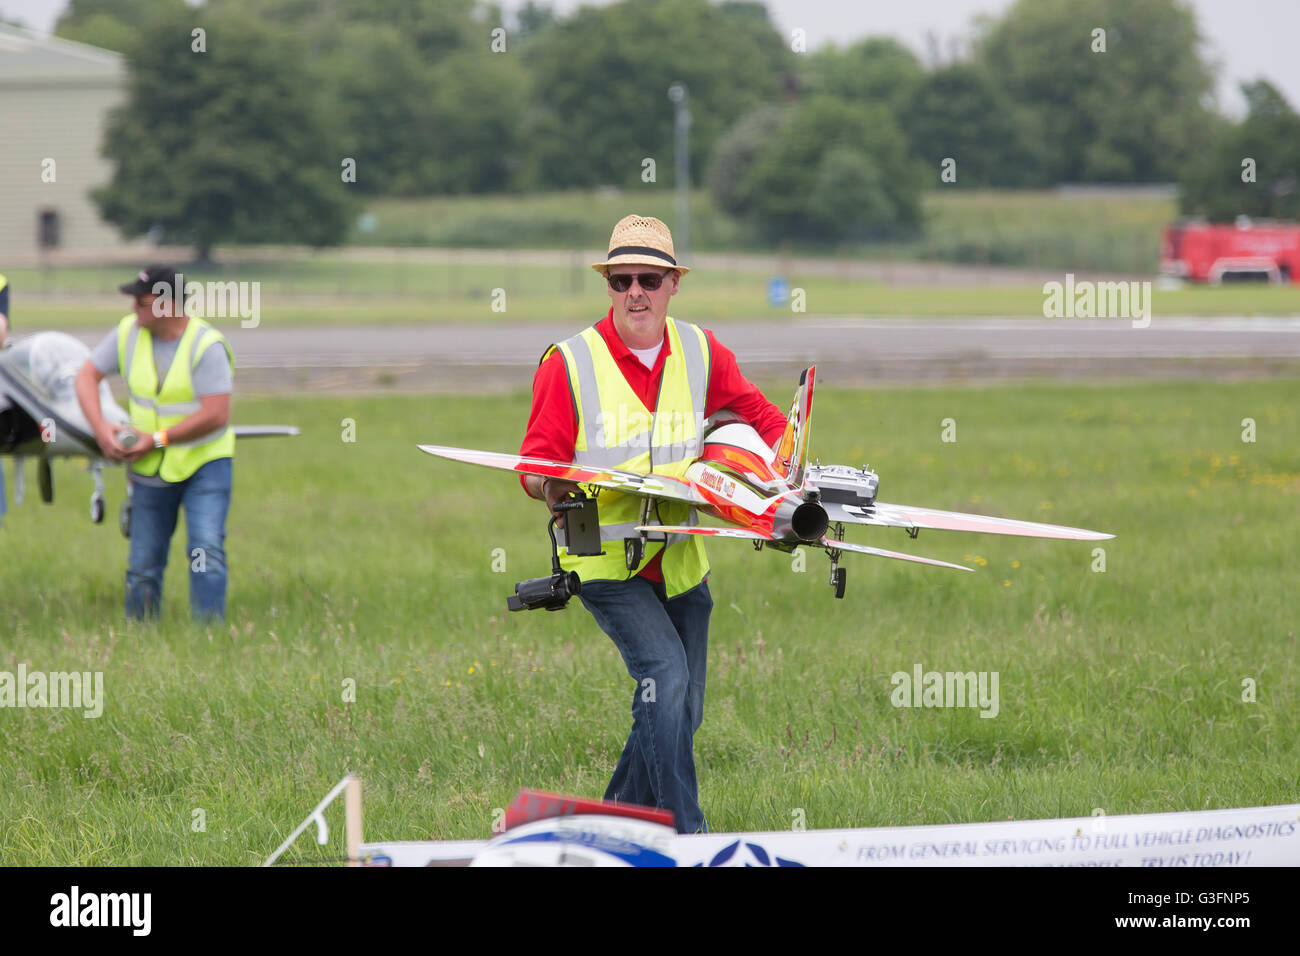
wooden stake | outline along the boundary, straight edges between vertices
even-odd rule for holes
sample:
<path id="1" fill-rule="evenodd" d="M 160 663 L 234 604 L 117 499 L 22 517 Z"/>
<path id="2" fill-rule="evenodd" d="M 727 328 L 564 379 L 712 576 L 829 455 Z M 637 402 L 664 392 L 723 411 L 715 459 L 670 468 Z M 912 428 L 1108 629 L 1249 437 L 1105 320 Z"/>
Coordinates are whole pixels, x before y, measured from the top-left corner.
<path id="1" fill-rule="evenodd" d="M 345 825 L 348 866 L 360 866 L 360 848 L 363 841 L 362 830 L 361 785 L 359 778 L 349 775 L 344 791 L 345 807 Z"/>

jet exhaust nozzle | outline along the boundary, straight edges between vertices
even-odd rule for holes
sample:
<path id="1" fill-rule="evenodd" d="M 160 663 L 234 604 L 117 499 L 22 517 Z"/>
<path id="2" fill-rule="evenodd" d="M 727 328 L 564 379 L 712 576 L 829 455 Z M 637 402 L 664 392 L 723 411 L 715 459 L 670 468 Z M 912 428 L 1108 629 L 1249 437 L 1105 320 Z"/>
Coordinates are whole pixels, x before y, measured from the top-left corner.
<path id="1" fill-rule="evenodd" d="M 829 518 L 824 508 L 818 502 L 786 500 L 780 504 L 775 517 L 773 530 L 776 537 L 787 539 L 792 537 L 801 541 L 812 542 L 820 541 L 829 527 Z"/>

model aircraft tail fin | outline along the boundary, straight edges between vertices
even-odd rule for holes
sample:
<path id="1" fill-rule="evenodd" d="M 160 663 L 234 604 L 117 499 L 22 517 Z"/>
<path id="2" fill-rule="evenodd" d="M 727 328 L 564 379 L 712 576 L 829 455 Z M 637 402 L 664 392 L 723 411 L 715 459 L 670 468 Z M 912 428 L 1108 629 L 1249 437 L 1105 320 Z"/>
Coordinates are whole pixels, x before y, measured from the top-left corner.
<path id="1" fill-rule="evenodd" d="M 802 486 L 805 469 L 811 422 L 812 397 L 815 380 L 815 366 L 810 366 L 802 372 L 787 419 L 787 425 L 776 449 L 773 467 L 783 477 L 796 486 Z"/>

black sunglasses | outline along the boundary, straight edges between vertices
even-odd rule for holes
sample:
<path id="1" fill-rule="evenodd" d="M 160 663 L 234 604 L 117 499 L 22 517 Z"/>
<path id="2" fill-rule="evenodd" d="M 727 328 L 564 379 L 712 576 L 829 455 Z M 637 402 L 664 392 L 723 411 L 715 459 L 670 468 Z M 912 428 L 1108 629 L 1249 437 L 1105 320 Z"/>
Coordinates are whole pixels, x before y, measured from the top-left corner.
<path id="1" fill-rule="evenodd" d="M 643 291 L 652 292 L 659 289 L 666 274 L 653 273 L 633 274 L 610 274 L 606 276 L 609 287 L 614 291 L 621 293 L 627 291 L 631 286 L 632 281 L 635 277 Z"/>

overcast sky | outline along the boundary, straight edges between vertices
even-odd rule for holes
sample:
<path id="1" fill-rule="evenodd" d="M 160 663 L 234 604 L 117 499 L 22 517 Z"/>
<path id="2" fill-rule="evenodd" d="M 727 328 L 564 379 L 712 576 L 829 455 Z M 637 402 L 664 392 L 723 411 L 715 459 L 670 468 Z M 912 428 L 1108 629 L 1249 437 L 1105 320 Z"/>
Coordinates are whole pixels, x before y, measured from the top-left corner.
<path id="1" fill-rule="evenodd" d="M 868 35 L 893 35 L 914 50 L 927 63 L 930 59 L 932 34 L 944 59 L 949 58 L 953 44 L 970 35 L 971 17 L 980 14 L 998 15 L 1010 5 L 1011 0 L 771 0 L 765 0 L 775 22 L 788 36 L 795 27 L 805 30 L 810 50 L 830 42 L 847 43 Z M 1245 111 L 1237 86 L 1242 80 L 1265 76 L 1283 91 L 1294 108 L 1300 109 L 1300 58 L 1295 49 L 1300 33 L 1300 0 L 1189 0 L 1196 11 L 1209 56 L 1221 65 L 1219 91 L 1220 107 L 1234 116 Z M 0 13 L 48 33 L 65 4 L 62 0 L 0 0 Z M 606 5 L 614 0 L 542 0 L 564 14 L 583 5 Z M 508 10 L 517 9 L 525 0 L 497 0 Z"/>

